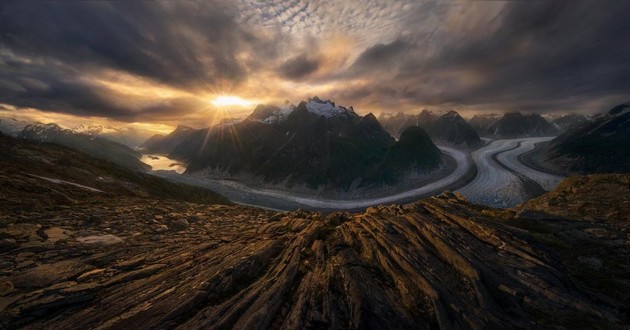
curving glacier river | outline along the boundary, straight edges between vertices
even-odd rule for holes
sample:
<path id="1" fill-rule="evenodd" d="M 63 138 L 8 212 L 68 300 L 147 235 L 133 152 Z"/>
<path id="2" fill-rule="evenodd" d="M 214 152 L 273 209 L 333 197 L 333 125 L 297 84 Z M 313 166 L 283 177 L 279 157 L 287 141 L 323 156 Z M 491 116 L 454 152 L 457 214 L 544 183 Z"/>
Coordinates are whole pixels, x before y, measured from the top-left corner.
<path id="1" fill-rule="evenodd" d="M 358 210 L 375 205 L 408 202 L 417 197 L 440 193 L 445 190 L 454 188 L 472 202 L 495 207 L 509 207 L 514 206 L 532 197 L 532 190 L 539 192 L 553 189 L 562 178 L 537 171 L 526 166 L 519 161 L 518 156 L 533 149 L 536 143 L 546 141 L 552 138 L 520 138 L 522 139 L 495 140 L 471 153 L 448 147 L 440 146 L 441 150 L 456 160 L 457 166 L 452 173 L 434 182 L 412 189 L 383 197 L 360 199 L 329 199 L 272 189 L 253 188 L 233 180 L 225 180 L 209 179 L 177 174 L 173 171 L 157 171 L 153 173 L 172 180 L 208 188 L 225 196 L 235 203 L 280 210 L 302 209 L 328 211 L 337 210 Z M 475 177 L 467 182 L 462 182 L 475 168 L 477 173 Z M 453 185 L 463 184 L 459 187 Z"/>
<path id="2" fill-rule="evenodd" d="M 519 156 L 534 149 L 536 143 L 548 141 L 554 137 L 536 137 L 534 138 L 523 138 L 499 140 L 494 140 L 487 145 L 472 152 L 472 159 L 476 163 L 478 170 L 477 176 L 468 184 L 457 190 L 469 200 L 474 203 L 497 207 L 511 207 L 519 204 L 546 191 L 554 189 L 562 179 L 561 177 L 541 172 L 525 165 L 519 160 Z"/>

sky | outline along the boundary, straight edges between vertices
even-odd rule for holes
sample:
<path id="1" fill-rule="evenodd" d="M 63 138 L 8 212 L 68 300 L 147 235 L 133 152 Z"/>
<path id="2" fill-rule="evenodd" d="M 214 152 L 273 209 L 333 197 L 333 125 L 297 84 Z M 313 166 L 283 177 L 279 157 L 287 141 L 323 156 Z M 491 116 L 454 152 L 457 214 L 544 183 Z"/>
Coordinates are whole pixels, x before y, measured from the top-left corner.
<path id="1" fill-rule="evenodd" d="M 204 128 L 223 118 L 244 117 L 258 104 L 295 103 L 315 95 L 355 109 L 359 114 L 408 112 L 416 113 L 423 109 L 460 111 L 464 115 L 513 111 L 546 113 L 557 112 L 597 113 L 630 99 L 630 19 L 630 1 L 466 1 L 422 1 L 368 0 L 325 1 L 194 0 L 174 1 L 54 1 L 0 0 L 0 114 L 46 121 L 105 123 L 117 125 L 142 125 L 164 131 L 179 123 Z"/>

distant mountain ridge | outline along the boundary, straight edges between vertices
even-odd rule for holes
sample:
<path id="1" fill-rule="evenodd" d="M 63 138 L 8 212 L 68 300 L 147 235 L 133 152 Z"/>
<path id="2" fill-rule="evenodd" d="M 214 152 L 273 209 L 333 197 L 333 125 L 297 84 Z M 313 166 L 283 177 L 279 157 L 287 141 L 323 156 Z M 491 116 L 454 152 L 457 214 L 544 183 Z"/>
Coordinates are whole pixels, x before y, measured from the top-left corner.
<path id="1" fill-rule="evenodd" d="M 179 144 L 186 138 L 191 134 L 197 130 L 188 126 L 178 125 L 176 129 L 167 135 L 163 135 L 159 134 L 154 135 L 140 146 L 150 153 L 163 154 L 168 154 L 172 153 L 175 148 Z"/>
<path id="2" fill-rule="evenodd" d="M 473 116 L 468 122 L 480 135 L 485 135 L 489 128 L 495 123 L 501 119 L 502 115 L 493 113 L 491 114 L 478 114 Z"/>
<path id="3" fill-rule="evenodd" d="M 374 115 L 370 114 L 362 117 L 355 113 L 353 108 L 338 106 L 334 102 L 313 97 L 301 102 L 295 107 L 258 106 L 250 116 L 241 122 L 217 126 L 197 131 L 185 138 L 172 152 L 171 157 L 189 162 L 187 173 L 205 171 L 230 177 L 247 176 L 257 178 L 267 183 L 287 186 L 304 185 L 313 189 L 326 187 L 343 189 L 393 183 L 399 178 L 384 174 L 383 166 L 396 166 L 400 172 L 422 172 L 439 168 L 442 164 L 442 156 L 429 137 L 418 134 L 414 135 L 417 140 L 406 142 L 430 147 L 415 151 L 421 153 L 408 164 L 404 165 L 388 157 L 390 149 L 399 145 L 382 127 Z"/>
<path id="4" fill-rule="evenodd" d="M 486 135 L 490 137 L 506 139 L 508 138 L 531 137 L 553 136 L 558 134 L 558 129 L 546 120 L 540 115 L 535 113 L 529 114 L 522 114 L 518 112 L 512 112 L 510 113 L 506 113 L 497 121 L 491 125 L 486 131 Z"/>
<path id="5" fill-rule="evenodd" d="M 139 146 L 152 135 L 152 132 L 134 127 L 116 127 L 108 125 L 88 124 L 80 124 L 70 128 L 63 128 L 58 124 L 54 124 L 74 133 L 86 135 L 94 137 L 104 138 L 133 148 Z M 0 132 L 13 137 L 17 137 L 26 126 L 41 123 L 33 121 L 21 120 L 11 117 L 0 117 Z"/>
<path id="6" fill-rule="evenodd" d="M 151 132 L 131 127 L 124 127 L 120 128 L 107 125 L 81 125 L 74 126 L 71 130 L 76 133 L 80 133 L 96 137 L 104 138 L 114 142 L 120 143 L 133 148 L 141 145 L 151 134 Z"/>
<path id="7" fill-rule="evenodd" d="M 551 123 L 557 127 L 560 132 L 564 132 L 572 128 L 582 124 L 590 120 L 584 115 L 580 114 L 565 114 L 567 115 L 553 116 L 550 118 Z"/>
<path id="8" fill-rule="evenodd" d="M 408 115 L 401 112 L 393 116 L 387 116 L 382 114 L 379 119 L 384 128 L 392 135 L 398 137 L 407 128 L 413 126 L 418 126 L 424 129 L 433 140 L 443 143 L 456 146 L 473 147 L 479 145 L 481 141 L 479 136 L 475 130 L 455 111 L 450 111 L 442 113 L 435 113 L 428 110 L 424 110 L 417 115 Z"/>
<path id="9" fill-rule="evenodd" d="M 69 129 L 65 129 L 54 123 L 47 124 L 39 123 L 26 125 L 23 130 L 18 134 L 17 138 L 44 143 L 53 143 L 76 149 L 97 158 L 109 161 L 136 171 L 145 171 L 151 167 L 139 161 L 141 154 L 134 150 L 122 144 L 98 137 L 87 134 L 77 133 Z"/>

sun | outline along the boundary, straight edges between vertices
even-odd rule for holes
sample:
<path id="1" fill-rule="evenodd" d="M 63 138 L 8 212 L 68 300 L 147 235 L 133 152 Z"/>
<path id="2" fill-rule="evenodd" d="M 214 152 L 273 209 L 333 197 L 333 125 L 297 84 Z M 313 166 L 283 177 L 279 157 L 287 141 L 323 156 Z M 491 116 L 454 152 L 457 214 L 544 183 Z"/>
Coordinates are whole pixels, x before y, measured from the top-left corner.
<path id="1" fill-rule="evenodd" d="M 211 103 L 215 106 L 219 107 L 228 106 L 237 106 L 244 107 L 252 105 L 253 102 L 236 96 L 221 95 L 212 100 Z"/>

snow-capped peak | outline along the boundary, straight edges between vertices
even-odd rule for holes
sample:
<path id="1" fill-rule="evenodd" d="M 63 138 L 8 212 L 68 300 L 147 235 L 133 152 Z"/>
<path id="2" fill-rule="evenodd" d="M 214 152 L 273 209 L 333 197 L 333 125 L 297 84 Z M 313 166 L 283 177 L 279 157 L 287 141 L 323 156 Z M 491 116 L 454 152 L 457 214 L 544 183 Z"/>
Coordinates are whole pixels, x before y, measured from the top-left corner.
<path id="1" fill-rule="evenodd" d="M 276 111 L 271 114 L 266 118 L 261 121 L 267 123 L 272 123 L 281 121 L 285 119 L 295 108 L 295 106 L 291 105 L 287 105 L 285 106 L 280 108 Z"/>
<path id="2" fill-rule="evenodd" d="M 308 100 L 306 104 L 306 109 L 310 112 L 322 116 L 329 118 L 345 116 L 356 117 L 358 116 L 354 111 L 352 107 L 348 108 L 337 106 L 329 100 L 323 101 L 316 97 L 315 97 Z"/>
<path id="3" fill-rule="evenodd" d="M 79 125 L 74 127 L 71 130 L 76 133 L 89 135 L 93 135 L 95 136 L 100 134 L 104 132 L 104 127 L 99 125 L 94 125 L 86 126 L 82 124 Z"/>
<path id="4" fill-rule="evenodd" d="M 282 107 L 259 105 L 254 111 L 248 118 L 248 119 L 264 123 L 270 124 L 282 121 L 291 113 L 295 110 L 295 106 L 291 104 L 287 104 Z"/>
<path id="5" fill-rule="evenodd" d="M 351 106 L 348 108 L 340 106 L 336 106 L 335 103 L 329 100 L 324 101 L 315 96 L 306 101 L 302 101 L 298 107 L 287 102 L 284 106 L 280 107 L 269 105 L 259 105 L 247 119 L 269 124 L 275 123 L 283 121 L 298 108 L 304 105 L 307 111 L 316 115 L 328 118 L 339 117 L 358 117 Z"/>

